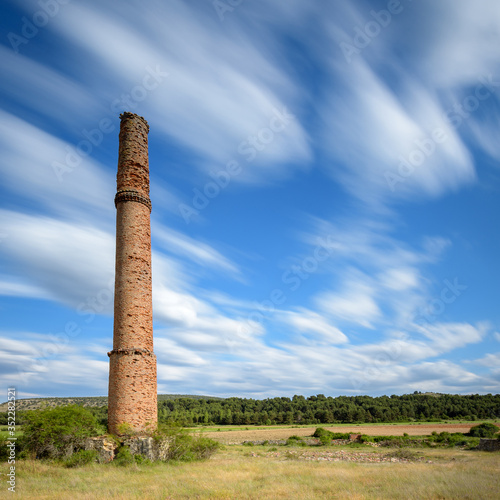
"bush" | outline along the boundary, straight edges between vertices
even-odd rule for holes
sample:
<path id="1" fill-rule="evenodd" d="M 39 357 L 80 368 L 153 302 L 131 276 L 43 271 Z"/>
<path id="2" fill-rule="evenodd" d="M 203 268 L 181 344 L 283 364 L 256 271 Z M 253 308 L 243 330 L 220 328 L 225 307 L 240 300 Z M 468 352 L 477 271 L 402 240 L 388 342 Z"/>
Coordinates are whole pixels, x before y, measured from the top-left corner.
<path id="1" fill-rule="evenodd" d="M 350 434 L 348 433 L 335 433 L 321 427 L 316 429 L 313 435 L 313 437 L 317 437 L 317 438 L 321 439 L 322 436 L 326 436 L 327 438 L 331 440 L 336 439 L 349 439 Z"/>
<path id="2" fill-rule="evenodd" d="M 216 441 L 211 439 L 199 436 L 194 436 L 188 433 L 183 429 L 177 426 L 166 427 L 162 426 L 154 433 L 154 438 L 158 440 L 168 440 L 169 446 L 165 460 L 170 462 L 170 460 L 187 462 L 197 460 L 203 460 L 207 459 L 215 453 L 220 448 L 220 444 Z"/>
<path id="3" fill-rule="evenodd" d="M 121 446 L 118 451 L 112 463 L 119 466 L 127 466 L 136 463 L 135 459 L 130 450 L 127 446 Z"/>
<path id="4" fill-rule="evenodd" d="M 70 468 L 83 466 L 93 462 L 97 462 L 98 458 L 98 452 L 95 450 L 79 450 L 78 452 L 74 453 L 69 457 L 65 459 L 63 463 L 64 463 L 65 467 Z"/>
<path id="5" fill-rule="evenodd" d="M 322 428 L 317 428 L 313 436 L 319 438 L 322 445 L 330 445 L 333 440 L 337 440 L 341 439 L 344 440 L 348 440 L 351 434 L 347 433 L 332 432 Z"/>
<path id="6" fill-rule="evenodd" d="M 191 438 L 189 445 L 189 453 L 184 455 L 181 459 L 185 461 L 188 460 L 205 460 L 209 458 L 218 450 L 220 446 L 218 442 L 209 438 L 197 437 L 194 438 L 190 436 Z"/>
<path id="7" fill-rule="evenodd" d="M 142 455 L 138 454 L 135 454 L 133 457 L 136 464 L 141 465 L 149 465 L 153 463 L 148 459 Z"/>
<path id="8" fill-rule="evenodd" d="M 399 440 L 397 437 L 393 436 L 373 436 L 373 442 L 378 443 L 389 441 Z"/>
<path id="9" fill-rule="evenodd" d="M 313 436 L 319 439 L 321 444 L 325 446 L 331 444 L 332 438 L 333 433 L 323 428 L 317 428 L 314 433 Z"/>
<path id="10" fill-rule="evenodd" d="M 140 465 L 150 465 L 152 462 L 142 455 L 138 454 L 132 455 L 129 446 L 121 446 L 118 451 L 112 463 L 114 465 L 123 467 L 137 464 Z"/>
<path id="11" fill-rule="evenodd" d="M 399 449 L 384 455 L 389 458 L 394 458 L 410 460 L 414 460 L 418 458 L 418 454 L 417 456 L 413 451 L 406 449 Z"/>
<path id="12" fill-rule="evenodd" d="M 467 439 L 463 433 L 452 433 L 448 440 L 448 445 L 451 446 L 462 446 L 466 444 L 467 444 Z"/>
<path id="13" fill-rule="evenodd" d="M 286 446 L 307 446 L 307 443 L 304 442 L 301 437 L 294 435 L 288 438 L 286 442 Z"/>
<path id="14" fill-rule="evenodd" d="M 472 437 L 487 438 L 493 438 L 495 434 L 500 430 L 496 425 L 489 423 L 483 423 L 476 426 L 472 427 L 467 435 Z"/>
<path id="15" fill-rule="evenodd" d="M 312 436 L 318 438 L 319 438 L 323 435 L 328 434 L 326 435 L 332 434 L 331 432 L 325 429 L 320 427 L 321 428 L 316 428 L 316 429 Z"/>
<path id="16" fill-rule="evenodd" d="M 74 452 L 83 449 L 86 437 L 98 435 L 104 431 L 98 424 L 94 416 L 87 410 L 80 406 L 74 405 L 41 410 L 34 410 L 27 413 L 24 418 L 25 422 L 22 442 L 26 449 L 34 454 L 36 458 L 59 458 L 70 455 Z"/>

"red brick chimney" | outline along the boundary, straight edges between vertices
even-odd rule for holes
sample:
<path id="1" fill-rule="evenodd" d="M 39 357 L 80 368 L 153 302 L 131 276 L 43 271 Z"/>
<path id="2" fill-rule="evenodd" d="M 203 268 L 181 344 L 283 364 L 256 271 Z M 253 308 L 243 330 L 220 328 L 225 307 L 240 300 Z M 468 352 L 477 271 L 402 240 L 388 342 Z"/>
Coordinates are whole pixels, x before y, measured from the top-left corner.
<path id="1" fill-rule="evenodd" d="M 108 431 L 113 434 L 120 434 L 120 423 L 140 433 L 148 427 L 154 429 L 157 423 L 157 380 L 156 357 L 153 351 L 152 294 L 150 217 L 148 146 L 149 127 L 145 119 L 133 113 L 126 112 L 120 115 L 119 154 L 115 205 L 117 210 L 116 229 L 116 253 L 113 350 L 109 352 L 110 362 L 108 401 Z"/>

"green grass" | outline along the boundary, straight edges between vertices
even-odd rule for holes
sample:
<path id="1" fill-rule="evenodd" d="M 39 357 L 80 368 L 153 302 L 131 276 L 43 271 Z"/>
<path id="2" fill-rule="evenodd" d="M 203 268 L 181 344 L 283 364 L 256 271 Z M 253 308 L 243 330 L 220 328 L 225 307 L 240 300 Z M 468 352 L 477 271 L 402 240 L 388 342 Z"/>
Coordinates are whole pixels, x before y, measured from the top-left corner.
<path id="1" fill-rule="evenodd" d="M 359 443 L 340 446 L 307 446 L 303 436 L 294 436 L 296 428 L 314 428 L 331 426 L 309 426 L 283 425 L 272 427 L 290 429 L 287 445 L 226 445 L 208 460 L 186 463 L 178 461 L 150 464 L 132 462 L 127 465 L 85 463 L 88 456 L 78 456 L 69 463 L 22 460 L 16 462 L 16 491 L 22 499 L 89 499 L 100 498 L 123 499 L 256 499 L 302 499 L 351 498 L 355 499 L 400 498 L 411 499 L 498 498 L 498 473 L 500 469 L 500 453 L 490 453 L 452 448 L 417 447 L 405 448 L 374 447 Z M 359 453 L 370 458 L 391 457 L 410 461 L 380 462 L 367 460 L 363 462 L 335 461 L 323 457 L 335 457 L 341 451 L 350 457 Z M 271 428 L 266 426 L 231 426 L 233 431 L 264 429 Z M 0 484 L 0 498 L 7 498 L 6 484 Z M 7 463 L 0 463 L 0 478 L 7 472 Z M 212 426 L 206 430 L 217 431 L 221 426 Z"/>
<path id="2" fill-rule="evenodd" d="M 96 498 L 127 499 L 227 499 L 231 498 L 246 499 L 303 499 L 348 498 L 358 499 L 399 498 L 411 499 L 498 498 L 498 476 L 500 454 L 441 449 L 420 451 L 426 457 L 424 462 L 404 463 L 377 463 L 311 462 L 285 457 L 272 458 L 264 456 L 269 447 L 228 446 L 205 462 L 143 465 L 133 465 L 126 467 L 92 464 L 77 468 L 64 468 L 59 465 L 35 461 L 22 461 L 17 464 L 17 492 L 22 499 L 92 499 Z M 10 492 L 0 490 L 0 499 Z"/>
<path id="3" fill-rule="evenodd" d="M 476 425 L 483 422 L 495 423 L 499 424 L 500 420 L 496 419 L 482 419 L 481 421 L 461 420 L 443 420 L 438 422 L 434 421 L 408 421 L 368 423 L 340 423 L 336 422 L 332 423 L 316 424 L 296 424 L 256 425 L 251 424 L 243 425 L 202 425 L 189 427 L 188 430 L 198 432 L 224 432 L 248 430 L 260 430 L 273 428 L 280 429 L 308 428 L 329 427 L 354 428 L 358 426 L 397 426 L 401 425 L 406 426 L 416 426 L 434 424 L 465 424 Z"/>

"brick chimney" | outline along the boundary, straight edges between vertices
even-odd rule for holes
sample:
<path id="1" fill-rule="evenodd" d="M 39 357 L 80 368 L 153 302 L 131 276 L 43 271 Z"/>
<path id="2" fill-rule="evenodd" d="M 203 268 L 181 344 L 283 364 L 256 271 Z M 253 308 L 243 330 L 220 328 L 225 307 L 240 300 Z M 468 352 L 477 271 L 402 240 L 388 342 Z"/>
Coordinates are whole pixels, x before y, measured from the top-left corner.
<path id="1" fill-rule="evenodd" d="M 133 113 L 126 112 L 120 115 L 119 153 L 115 205 L 117 210 L 116 227 L 116 252 L 113 349 L 108 355 L 110 359 L 108 402 L 108 431 L 113 434 L 120 434 L 120 423 L 140 433 L 148 427 L 154 429 L 157 423 L 157 377 L 156 358 L 153 348 L 151 246 L 150 223 L 151 202 L 149 196 L 148 125 L 145 119 Z"/>

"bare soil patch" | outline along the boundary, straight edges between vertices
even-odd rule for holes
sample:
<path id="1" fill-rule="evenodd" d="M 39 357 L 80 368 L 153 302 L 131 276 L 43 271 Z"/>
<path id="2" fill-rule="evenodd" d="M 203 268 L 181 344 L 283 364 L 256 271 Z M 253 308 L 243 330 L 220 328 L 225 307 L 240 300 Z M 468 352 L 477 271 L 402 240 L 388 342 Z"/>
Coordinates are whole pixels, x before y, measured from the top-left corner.
<path id="1" fill-rule="evenodd" d="M 431 423 L 424 424 L 402 425 L 397 424 L 379 425 L 370 425 L 366 424 L 347 426 L 329 426 L 325 428 L 333 432 L 337 432 L 357 434 L 364 434 L 374 436 L 384 435 L 393 436 L 401 436 L 405 433 L 411 436 L 430 435 L 434 430 L 438 433 L 446 431 L 452 433 L 456 432 L 467 433 L 474 424 L 465 424 L 455 423 L 451 424 Z M 295 428 L 272 427 L 264 429 L 258 429 L 240 430 L 213 432 L 204 432 L 203 436 L 211 438 L 226 444 L 240 444 L 246 441 L 273 440 L 282 440 L 294 435 L 303 437 L 310 436 L 314 433 L 315 428 L 311 427 L 307 427 Z"/>

